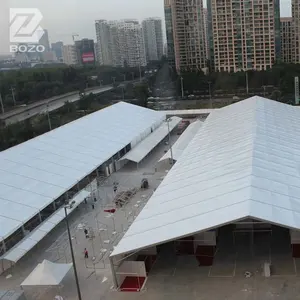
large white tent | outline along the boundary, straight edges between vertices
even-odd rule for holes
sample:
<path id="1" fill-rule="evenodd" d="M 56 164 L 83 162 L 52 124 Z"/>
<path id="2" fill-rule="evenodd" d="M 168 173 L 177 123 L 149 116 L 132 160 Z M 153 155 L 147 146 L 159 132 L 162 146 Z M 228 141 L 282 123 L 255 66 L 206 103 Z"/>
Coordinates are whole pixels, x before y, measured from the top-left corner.
<path id="1" fill-rule="evenodd" d="M 52 215 L 40 225 L 36 228 L 29 234 L 25 237 L 16 245 L 2 256 L 1 259 L 14 263 L 18 262 L 21 258 L 42 240 L 49 232 L 65 218 L 64 208 L 60 208 Z M 66 209 L 67 215 L 69 214 L 78 207 L 78 205 L 84 201 L 84 199 L 90 196 L 90 192 L 83 190 L 77 194 L 71 201 L 75 203 L 72 206 Z"/>
<path id="2" fill-rule="evenodd" d="M 159 161 L 159 162 L 170 159 L 173 157 L 174 160 L 177 161 L 193 138 L 203 124 L 203 122 L 199 120 L 196 120 L 196 121 L 190 124 L 180 136 L 177 141 L 176 141 L 172 147 L 172 153 L 171 155 L 171 150 L 167 150 L 169 151 L 163 155 Z"/>
<path id="3" fill-rule="evenodd" d="M 12 234 L 25 223 L 82 179 L 129 144 L 136 145 L 153 128 L 157 128 L 165 118 L 165 114 L 126 103 L 121 102 L 65 125 L 0 153 L 0 242 Z"/>
<path id="4" fill-rule="evenodd" d="M 155 245 L 160 244 L 214 228 L 242 219 L 249 217 L 285 227 L 296 229 L 300 229 L 300 175 L 299 171 L 300 155 L 300 109 L 295 107 L 256 96 L 215 111 L 210 115 L 146 205 L 114 250 L 111 256 L 134 252 Z"/>
<path id="5" fill-rule="evenodd" d="M 47 260 L 42 261 L 44 262 L 38 264 L 36 267 L 29 275 L 21 284 L 22 287 L 29 286 L 56 286 L 60 285 L 62 281 L 72 267 L 72 263 L 69 264 L 53 263 Z"/>

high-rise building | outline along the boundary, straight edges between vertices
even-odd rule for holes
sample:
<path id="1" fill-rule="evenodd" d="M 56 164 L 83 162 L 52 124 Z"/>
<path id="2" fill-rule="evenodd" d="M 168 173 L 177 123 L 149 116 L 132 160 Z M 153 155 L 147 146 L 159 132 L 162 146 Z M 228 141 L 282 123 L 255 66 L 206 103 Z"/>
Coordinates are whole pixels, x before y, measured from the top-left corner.
<path id="1" fill-rule="evenodd" d="M 168 22 L 167 29 L 167 38 L 171 39 L 168 33 L 173 32 L 173 39 L 175 59 L 175 64 L 178 71 L 186 69 L 193 70 L 200 70 L 207 71 L 206 60 L 206 52 L 204 27 L 203 12 L 203 4 L 202 0 L 165 0 L 165 6 L 166 22 Z"/>
<path id="2" fill-rule="evenodd" d="M 95 23 L 97 39 L 97 59 L 100 64 L 105 65 L 110 65 L 123 67 L 126 66 L 133 67 L 146 65 L 146 57 L 145 46 L 142 27 L 137 20 L 107 21 L 103 20 L 99 20 Z"/>
<path id="3" fill-rule="evenodd" d="M 97 40 L 97 50 L 96 54 L 98 63 L 101 65 L 112 65 L 113 63 L 112 39 L 111 30 L 111 25 L 112 23 L 105 20 L 96 20 L 95 23 L 96 34 Z"/>
<path id="4" fill-rule="evenodd" d="M 141 26 L 138 21 L 134 20 L 123 20 L 125 21 L 118 22 L 116 26 L 117 28 L 117 35 L 116 37 L 118 46 L 117 53 L 116 52 L 117 58 L 116 65 L 133 67 L 142 66 L 146 66 L 146 56 L 144 40 L 143 31 Z"/>
<path id="5" fill-rule="evenodd" d="M 203 8 L 203 15 L 204 31 L 205 43 L 206 57 L 207 61 L 209 58 L 209 49 L 208 32 L 208 23 L 207 8 Z"/>
<path id="6" fill-rule="evenodd" d="M 146 54 L 146 58 L 148 62 L 150 61 L 159 60 L 162 58 L 163 54 L 163 41 L 162 24 L 162 20 L 159 18 L 148 18 L 144 20 L 143 20 L 142 24 L 144 37 Z"/>
<path id="7" fill-rule="evenodd" d="M 294 63 L 300 63 L 300 1 L 298 0 L 292 0 L 292 18 L 293 22 L 294 38 L 293 47 L 295 52 L 294 53 Z"/>
<path id="8" fill-rule="evenodd" d="M 235 72 L 241 70 L 250 70 L 248 69 L 263 70 L 272 67 L 275 61 L 280 58 L 280 15 L 279 0 L 207 0 L 208 14 L 209 33 L 213 48 L 214 64 L 215 71 L 230 71 Z"/>
<path id="9" fill-rule="evenodd" d="M 51 50 L 50 51 L 46 51 L 42 52 L 41 60 L 44 62 L 57 62 L 58 60 L 55 52 Z"/>
<path id="10" fill-rule="evenodd" d="M 175 55 L 174 44 L 173 27 L 173 23 L 172 8 L 173 8 L 172 1 L 174 0 L 164 0 L 164 4 L 165 22 L 166 31 L 167 45 L 167 54 L 169 65 L 173 67 L 175 66 Z"/>
<path id="11" fill-rule="evenodd" d="M 90 39 L 83 39 L 81 40 L 75 41 L 75 46 L 77 54 L 77 57 L 79 65 L 94 65 L 95 63 L 95 53 L 94 40 Z"/>
<path id="12" fill-rule="evenodd" d="M 163 54 L 165 57 L 168 57 L 168 47 L 167 43 L 164 43 Z"/>
<path id="13" fill-rule="evenodd" d="M 49 41 L 48 30 L 46 29 L 44 29 L 44 33 L 40 40 L 39 39 L 39 44 L 44 46 L 45 47 L 45 51 L 50 51 L 50 45 Z"/>
<path id="14" fill-rule="evenodd" d="M 51 46 L 52 51 L 54 51 L 56 56 L 58 60 L 62 59 L 63 55 L 62 54 L 63 42 L 59 41 L 58 42 L 52 43 Z"/>
<path id="15" fill-rule="evenodd" d="M 291 17 L 282 17 L 284 18 L 280 18 L 281 24 L 281 60 L 286 63 L 293 63 L 294 61 L 294 55 L 295 51 L 294 44 L 293 23 Z"/>
<path id="16" fill-rule="evenodd" d="M 62 48 L 62 50 L 63 62 L 68 65 L 76 65 L 80 62 L 78 60 L 77 51 L 75 45 L 64 45 Z"/>

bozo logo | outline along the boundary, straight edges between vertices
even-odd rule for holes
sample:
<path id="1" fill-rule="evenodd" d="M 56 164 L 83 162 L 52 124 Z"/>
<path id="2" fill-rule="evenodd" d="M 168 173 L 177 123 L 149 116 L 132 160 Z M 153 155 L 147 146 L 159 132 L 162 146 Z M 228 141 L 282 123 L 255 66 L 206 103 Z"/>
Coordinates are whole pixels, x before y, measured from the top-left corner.
<path id="1" fill-rule="evenodd" d="M 45 46 L 38 44 L 45 32 L 40 25 L 40 23 L 43 17 L 39 9 L 35 8 L 11 8 L 10 11 L 10 52 L 45 52 Z"/>

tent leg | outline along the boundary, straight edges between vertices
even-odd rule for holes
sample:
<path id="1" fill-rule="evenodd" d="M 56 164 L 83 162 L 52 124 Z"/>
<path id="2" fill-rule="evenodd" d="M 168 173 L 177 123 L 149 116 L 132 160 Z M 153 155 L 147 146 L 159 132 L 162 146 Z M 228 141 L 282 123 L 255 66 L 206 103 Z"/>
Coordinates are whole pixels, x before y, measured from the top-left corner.
<path id="1" fill-rule="evenodd" d="M 112 258 L 110 256 L 109 258 L 111 269 L 113 282 L 115 289 L 118 289 L 119 285 L 118 287 L 118 283 L 115 270 Z"/>

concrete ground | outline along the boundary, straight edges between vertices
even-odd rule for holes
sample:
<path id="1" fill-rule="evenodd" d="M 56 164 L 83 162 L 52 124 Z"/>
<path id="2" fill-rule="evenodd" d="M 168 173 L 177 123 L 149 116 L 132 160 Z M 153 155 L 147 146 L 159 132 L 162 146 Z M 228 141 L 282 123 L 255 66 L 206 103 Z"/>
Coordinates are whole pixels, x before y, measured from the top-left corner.
<path id="1" fill-rule="evenodd" d="M 215 263 L 212 267 L 198 267 L 194 256 L 178 256 L 161 253 L 149 275 L 143 291 L 139 293 L 117 292 L 113 288 L 110 266 L 107 258 L 110 252 L 120 239 L 126 229 L 140 211 L 166 174 L 167 165 L 162 166 L 155 171 L 156 162 L 169 147 L 162 144 L 147 158 L 140 165 L 138 170 L 134 164 L 128 164 L 124 168 L 107 179 L 96 192 L 96 185 L 91 186 L 97 200 L 94 211 L 90 202 L 82 205 L 71 215 L 70 219 L 73 245 L 82 295 L 82 299 L 95 300 L 125 300 L 129 299 L 156 300 L 170 299 L 225 300 L 271 300 L 275 299 L 294 300 L 300 299 L 300 285 L 298 275 L 300 268 L 300 262 L 291 258 L 285 244 L 279 252 L 271 254 L 275 277 L 264 278 L 261 273 L 261 258 L 251 257 L 247 247 L 241 248 L 236 252 L 229 247 L 224 251 L 216 254 Z M 59 263 L 71 262 L 69 246 L 64 221 L 62 223 L 10 270 L 4 274 L 0 276 L 0 290 L 19 289 L 20 284 L 36 266 L 40 262 L 44 259 Z M 27 299 L 53 300 L 56 295 L 61 295 L 64 299 L 73 300 L 77 299 L 77 295 L 73 270 L 71 270 L 60 288 L 25 288 Z M 119 182 L 118 191 L 134 188 L 138 188 L 143 177 L 148 177 L 150 185 L 150 189 L 144 191 L 140 190 L 123 209 L 118 210 L 116 214 L 112 215 L 103 212 L 104 208 L 112 207 L 113 191 L 113 182 Z M 90 239 L 86 239 L 82 230 L 83 226 L 87 227 L 94 237 Z M 89 258 L 84 260 L 83 249 L 89 249 Z M 251 271 L 253 275 L 249 278 L 244 277 L 244 271 Z M 172 135 L 172 144 L 179 136 Z M 264 250 L 259 254 L 266 255 Z M 5 278 L 10 274 L 12 278 Z"/>

